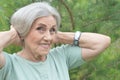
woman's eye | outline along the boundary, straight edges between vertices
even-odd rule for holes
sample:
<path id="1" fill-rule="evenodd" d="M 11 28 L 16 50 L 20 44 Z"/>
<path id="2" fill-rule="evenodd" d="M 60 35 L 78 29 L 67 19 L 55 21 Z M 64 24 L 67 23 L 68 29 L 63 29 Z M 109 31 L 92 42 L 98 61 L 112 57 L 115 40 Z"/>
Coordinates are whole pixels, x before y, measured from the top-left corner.
<path id="1" fill-rule="evenodd" d="M 37 30 L 42 30 L 43 27 L 37 27 Z"/>
<path id="2" fill-rule="evenodd" d="M 46 29 L 43 27 L 38 27 L 37 30 L 41 32 L 44 32 Z"/>
<path id="3" fill-rule="evenodd" d="M 49 31 L 52 33 L 56 33 L 56 29 L 54 28 L 53 28 Z"/>

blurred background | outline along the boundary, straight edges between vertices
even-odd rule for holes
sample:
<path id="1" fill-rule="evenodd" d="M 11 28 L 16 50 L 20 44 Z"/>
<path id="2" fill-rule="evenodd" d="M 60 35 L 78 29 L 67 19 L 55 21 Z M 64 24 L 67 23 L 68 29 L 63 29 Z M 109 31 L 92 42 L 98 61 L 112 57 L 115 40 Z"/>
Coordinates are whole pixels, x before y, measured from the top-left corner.
<path id="1" fill-rule="evenodd" d="M 110 36 L 112 40 L 112 42 L 109 48 L 108 48 L 101 54 L 93 60 L 87 63 L 82 65 L 82 66 L 72 70 L 70 70 L 70 74 L 71 80 L 120 80 L 120 0 L 0 0 L 0 31 L 10 30 L 9 29 L 10 23 L 10 19 L 12 15 L 15 11 L 23 6 L 33 2 L 41 1 L 45 1 L 50 2 L 53 6 L 57 8 L 58 12 L 59 11 L 62 18 L 62 22 L 60 27 L 60 31 L 75 31 L 79 30 L 82 32 L 90 32 L 101 33 Z M 11 47 L 11 45 L 4 49 L 7 51 L 11 53 L 15 52 L 21 49 L 20 47 L 17 47 L 13 45 Z"/>

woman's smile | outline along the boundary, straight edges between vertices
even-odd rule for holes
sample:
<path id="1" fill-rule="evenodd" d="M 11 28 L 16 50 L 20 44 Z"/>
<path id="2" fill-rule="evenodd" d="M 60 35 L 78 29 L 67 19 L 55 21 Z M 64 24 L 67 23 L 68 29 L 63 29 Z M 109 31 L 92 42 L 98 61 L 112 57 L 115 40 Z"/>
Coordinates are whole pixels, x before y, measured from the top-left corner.
<path id="1" fill-rule="evenodd" d="M 40 47 L 46 50 L 50 49 L 50 44 L 48 43 L 40 43 L 40 45 L 39 43 Z"/>

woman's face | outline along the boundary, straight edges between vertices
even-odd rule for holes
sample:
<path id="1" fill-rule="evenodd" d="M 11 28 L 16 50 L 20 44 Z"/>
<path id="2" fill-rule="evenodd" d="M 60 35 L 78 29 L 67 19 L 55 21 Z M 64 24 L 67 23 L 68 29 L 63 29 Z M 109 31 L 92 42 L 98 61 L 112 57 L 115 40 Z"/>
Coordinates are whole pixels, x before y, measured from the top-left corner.
<path id="1" fill-rule="evenodd" d="M 35 21 L 33 24 L 31 29 L 27 36 L 25 38 L 25 45 L 24 49 L 30 54 L 30 53 L 35 56 L 37 57 L 38 56 L 46 56 L 49 52 L 50 49 L 53 42 L 54 37 L 55 37 L 57 25 L 55 18 L 52 16 L 45 16 L 47 17 L 43 17 L 39 18 L 36 20 Z"/>

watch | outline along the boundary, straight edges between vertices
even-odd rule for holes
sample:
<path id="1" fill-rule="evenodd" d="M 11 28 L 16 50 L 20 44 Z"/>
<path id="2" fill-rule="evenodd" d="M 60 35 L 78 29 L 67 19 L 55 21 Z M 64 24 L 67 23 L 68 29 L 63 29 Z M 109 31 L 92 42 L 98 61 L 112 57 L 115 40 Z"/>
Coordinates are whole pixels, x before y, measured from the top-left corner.
<path id="1" fill-rule="evenodd" d="M 79 46 L 79 39 L 81 35 L 81 32 L 80 31 L 76 31 L 74 36 L 74 40 L 73 45 L 78 46 Z"/>

